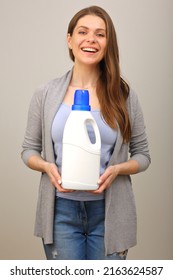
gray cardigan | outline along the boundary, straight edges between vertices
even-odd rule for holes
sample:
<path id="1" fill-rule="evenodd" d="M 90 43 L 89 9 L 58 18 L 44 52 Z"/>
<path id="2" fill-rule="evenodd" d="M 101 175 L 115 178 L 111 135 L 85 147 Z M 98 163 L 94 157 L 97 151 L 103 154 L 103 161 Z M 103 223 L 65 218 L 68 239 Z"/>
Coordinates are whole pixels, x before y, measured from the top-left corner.
<path id="1" fill-rule="evenodd" d="M 38 88 L 32 98 L 29 110 L 27 126 L 23 144 L 22 158 L 26 165 L 30 156 L 33 155 L 41 154 L 44 159 L 49 162 L 55 162 L 54 152 L 51 135 L 51 128 L 54 117 L 63 99 L 69 84 L 72 73 L 72 69 L 62 77 L 53 80 L 45 85 Z M 117 177 L 105 194 L 105 203 L 106 207 L 105 214 L 105 250 L 106 254 L 122 251 L 136 245 L 136 209 L 130 176 L 123 175 Z M 130 158 L 135 159 L 140 164 L 139 172 L 146 170 L 150 163 L 150 158 L 142 111 L 135 93 L 130 91 L 127 103 L 132 129 L 132 135 L 130 143 L 124 144 L 119 128 L 118 131 L 117 141 L 108 165 L 114 165 L 128 160 L 128 155 L 130 152 Z M 42 173 L 40 182 L 35 226 L 35 235 L 43 238 L 45 244 L 51 244 L 53 241 L 53 228 L 54 212 L 55 190 L 50 181 L 46 173 Z"/>

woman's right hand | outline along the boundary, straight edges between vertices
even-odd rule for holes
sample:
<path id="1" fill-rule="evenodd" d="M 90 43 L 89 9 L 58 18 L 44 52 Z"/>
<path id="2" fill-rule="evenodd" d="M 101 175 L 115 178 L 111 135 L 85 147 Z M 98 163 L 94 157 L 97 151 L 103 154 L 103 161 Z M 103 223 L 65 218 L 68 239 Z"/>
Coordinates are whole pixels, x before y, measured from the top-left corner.
<path id="1" fill-rule="evenodd" d="M 49 177 L 51 182 L 59 192 L 65 192 L 63 193 L 69 192 L 73 192 L 73 190 L 66 190 L 61 186 L 62 182 L 61 181 L 61 177 L 58 171 L 58 170 L 57 166 L 53 163 L 47 163 L 46 170 L 46 172 Z"/>

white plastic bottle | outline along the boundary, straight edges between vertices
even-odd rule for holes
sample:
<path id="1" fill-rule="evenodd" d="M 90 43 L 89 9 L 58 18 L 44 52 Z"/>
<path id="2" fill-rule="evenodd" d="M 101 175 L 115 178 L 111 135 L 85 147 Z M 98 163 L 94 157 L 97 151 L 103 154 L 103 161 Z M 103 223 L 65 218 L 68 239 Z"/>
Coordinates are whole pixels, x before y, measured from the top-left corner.
<path id="1" fill-rule="evenodd" d="M 89 92 L 86 90 L 76 90 L 74 97 L 74 103 L 72 106 L 72 110 L 68 118 L 64 128 L 63 138 L 62 157 L 62 170 L 61 174 L 62 180 L 62 186 L 64 189 L 85 190 L 96 190 L 98 186 L 97 182 L 99 178 L 100 170 L 101 139 L 98 127 L 90 111 L 89 98 Z M 95 135 L 95 143 L 91 143 L 88 133 L 87 128 L 88 123 L 91 125 Z"/>

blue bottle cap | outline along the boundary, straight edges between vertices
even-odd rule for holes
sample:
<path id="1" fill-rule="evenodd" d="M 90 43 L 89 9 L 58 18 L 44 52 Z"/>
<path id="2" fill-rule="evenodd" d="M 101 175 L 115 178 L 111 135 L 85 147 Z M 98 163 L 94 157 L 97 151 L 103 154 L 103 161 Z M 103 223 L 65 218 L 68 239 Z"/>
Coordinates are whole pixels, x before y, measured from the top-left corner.
<path id="1" fill-rule="evenodd" d="M 91 108 L 89 104 L 89 94 L 88 90 L 77 90 L 75 91 L 74 100 L 74 104 L 72 106 L 72 110 L 89 111 L 91 110 Z"/>

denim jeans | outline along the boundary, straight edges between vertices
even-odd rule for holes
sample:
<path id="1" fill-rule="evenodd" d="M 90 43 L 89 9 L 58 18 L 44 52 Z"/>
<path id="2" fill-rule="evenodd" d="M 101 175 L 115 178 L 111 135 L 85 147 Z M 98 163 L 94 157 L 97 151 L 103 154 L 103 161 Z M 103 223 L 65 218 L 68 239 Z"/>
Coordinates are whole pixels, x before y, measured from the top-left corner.
<path id="1" fill-rule="evenodd" d="M 55 206 L 54 233 L 54 243 L 52 244 L 44 245 L 46 256 L 48 260 L 115 260 L 119 260 L 126 259 L 127 251 L 123 254 L 115 253 L 111 255 L 105 256 L 104 239 L 104 230 L 105 208 L 105 204 L 104 200 L 88 201 L 76 201 L 58 197 L 57 196 Z"/>

